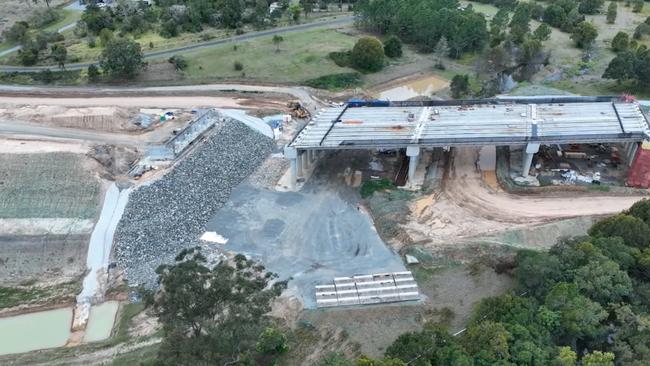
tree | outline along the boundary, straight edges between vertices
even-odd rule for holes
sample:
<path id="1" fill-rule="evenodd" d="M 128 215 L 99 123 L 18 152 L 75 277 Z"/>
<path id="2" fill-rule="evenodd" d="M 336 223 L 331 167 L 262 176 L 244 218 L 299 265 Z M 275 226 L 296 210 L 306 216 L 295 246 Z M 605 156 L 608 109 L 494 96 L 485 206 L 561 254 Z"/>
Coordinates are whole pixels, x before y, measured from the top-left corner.
<path id="1" fill-rule="evenodd" d="M 646 224 L 650 223 L 650 199 L 642 199 L 633 204 L 628 210 L 623 213 L 643 220 Z M 647 24 L 650 20 L 650 16 L 646 21 Z"/>
<path id="2" fill-rule="evenodd" d="M 90 2 L 86 7 L 81 17 L 81 21 L 89 32 L 96 35 L 103 29 L 114 29 L 114 20 L 109 12 L 98 7 L 94 2 Z"/>
<path id="3" fill-rule="evenodd" d="M 276 46 L 276 52 L 280 52 L 280 45 L 284 40 L 284 38 L 282 36 L 278 35 L 274 35 L 272 39 L 272 41 Z"/>
<path id="4" fill-rule="evenodd" d="M 636 76 L 636 70 L 635 66 L 636 62 L 636 57 L 634 53 L 630 51 L 621 51 L 615 58 L 611 60 L 602 76 L 603 78 L 610 79 L 615 79 L 619 83 L 632 79 Z M 606 229 L 605 233 L 617 231 L 614 226 L 606 225 L 605 229 Z M 633 238 L 629 238 L 629 240 L 638 240 Z"/>
<path id="5" fill-rule="evenodd" d="M 463 343 L 467 352 L 477 360 L 477 364 L 486 365 L 491 365 L 498 364 L 509 359 L 510 355 L 508 340 L 511 336 L 502 323 L 488 321 L 484 321 L 469 327 L 463 336 Z"/>
<path id="6" fill-rule="evenodd" d="M 578 7 L 579 12 L 583 14 L 595 14 L 599 12 L 601 8 L 604 4 L 605 0 L 581 0 Z"/>
<path id="7" fill-rule="evenodd" d="M 644 0 L 632 0 L 632 6 L 633 12 L 638 13 L 639 13 L 643 10 L 644 4 Z"/>
<path id="8" fill-rule="evenodd" d="M 216 365 L 244 363 L 253 357 L 258 345 L 265 351 L 283 349 L 283 337 L 278 337 L 275 331 L 264 331 L 269 323 L 266 315 L 270 310 L 272 301 L 286 287 L 284 282 L 271 285 L 274 275 L 264 272 L 264 267 L 248 260 L 242 255 L 235 256 L 232 263 L 222 262 L 211 268 L 207 266 L 207 259 L 195 248 L 181 251 L 173 265 L 161 265 L 156 271 L 161 289 L 156 296 L 147 298 L 147 302 L 152 308 L 162 326 L 162 340 L 158 354 L 158 363 L 164 365 L 190 365 L 205 364 Z"/>
<path id="9" fill-rule="evenodd" d="M 514 13 L 509 25 L 510 27 L 510 34 L 514 42 L 519 44 L 523 42 L 526 36 L 530 30 L 530 19 L 531 19 L 529 7 L 524 3 L 518 5 L 515 9 Z"/>
<path id="10" fill-rule="evenodd" d="M 629 215 L 620 214 L 600 221 L 590 227 L 589 234 L 596 237 L 610 237 L 617 236 L 622 238 L 626 245 L 642 249 L 650 246 L 650 227 L 640 219 Z M 616 57 L 624 59 L 629 55 L 633 59 L 634 55 L 627 52 L 623 52 Z M 606 69 L 604 77 L 609 78 L 608 71 Z M 634 61 L 630 63 L 634 66 Z"/>
<path id="11" fill-rule="evenodd" d="M 135 76 L 147 65 L 144 61 L 144 56 L 140 44 L 132 40 L 124 38 L 120 38 L 109 42 L 102 52 L 100 59 L 100 65 L 104 73 L 113 77 L 125 77 L 130 78 Z"/>
<path id="12" fill-rule="evenodd" d="M 490 23 L 490 46 L 493 47 L 498 46 L 506 37 L 506 29 L 508 25 L 509 21 L 509 13 L 505 8 L 500 8 L 497 12 L 492 19 Z"/>
<path id="13" fill-rule="evenodd" d="M 278 329 L 274 327 L 267 327 L 260 335 L 256 344 L 257 351 L 261 353 L 274 355 L 283 353 L 288 350 L 287 339 L 286 335 Z"/>
<path id="14" fill-rule="evenodd" d="M 535 251 L 520 251 L 516 257 L 517 266 L 515 270 L 515 277 L 522 290 L 528 290 L 534 297 L 542 298 L 554 284 L 565 279 L 565 274 L 563 266 L 558 257 L 547 253 L 543 253 Z"/>
<path id="15" fill-rule="evenodd" d="M 305 17 L 308 17 L 309 14 L 313 12 L 314 4 L 313 5 L 313 0 L 300 0 L 299 2 L 302 6 L 302 8 L 305 14 Z"/>
<path id="16" fill-rule="evenodd" d="M 577 7 L 575 7 L 568 11 L 565 22 L 560 26 L 561 30 L 568 33 L 572 33 L 575 29 L 578 24 L 585 21 L 585 16 L 578 11 Z"/>
<path id="17" fill-rule="evenodd" d="M 558 353 L 553 362 L 553 366 L 575 366 L 577 361 L 577 354 L 569 347 L 565 346 L 560 348 L 559 346 Z"/>
<path id="18" fill-rule="evenodd" d="M 594 42 L 598 35 L 597 29 L 594 25 L 589 22 L 583 21 L 576 26 L 572 33 L 571 38 L 576 44 L 580 48 L 588 48 Z"/>
<path id="19" fill-rule="evenodd" d="M 551 28 L 545 23 L 541 23 L 535 30 L 533 33 L 533 38 L 540 41 L 545 41 L 549 40 L 552 32 Z"/>
<path id="20" fill-rule="evenodd" d="M 581 365 L 584 366 L 614 366 L 615 354 L 608 352 L 594 351 L 588 354 L 583 357 Z"/>
<path id="21" fill-rule="evenodd" d="M 549 309 L 558 313 L 560 317 L 560 325 L 555 331 L 558 335 L 566 337 L 573 342 L 577 339 L 592 338 L 599 334 L 601 330 L 600 322 L 604 320 L 607 316 L 607 312 L 598 304 L 579 294 L 577 287 L 571 283 L 560 282 L 551 289 L 546 296 L 545 300 L 545 304 Z"/>
<path id="22" fill-rule="evenodd" d="M 188 66 L 188 62 L 186 58 L 180 55 L 173 55 L 172 57 L 168 59 L 168 62 L 172 64 L 177 71 L 181 71 L 185 70 Z"/>
<path id="23" fill-rule="evenodd" d="M 100 76 L 100 72 L 97 67 L 93 64 L 91 64 L 88 68 L 87 72 L 88 74 L 88 80 L 91 82 L 97 82 Z"/>
<path id="24" fill-rule="evenodd" d="M 54 44 L 51 48 L 51 55 L 56 62 L 59 67 L 64 69 L 65 68 L 65 64 L 67 57 L 67 50 L 65 46 L 61 44 Z"/>
<path id="25" fill-rule="evenodd" d="M 629 36 L 627 33 L 620 31 L 615 36 L 612 40 L 611 45 L 612 50 L 617 53 L 623 51 L 627 50 L 629 46 Z"/>
<path id="26" fill-rule="evenodd" d="M 387 57 L 393 58 L 397 58 L 402 56 L 402 44 L 400 40 L 397 36 L 391 35 L 384 43 L 384 52 Z"/>
<path id="27" fill-rule="evenodd" d="M 468 75 L 464 75 L 456 74 L 452 79 L 450 86 L 453 98 L 458 99 L 466 95 L 469 91 L 469 79 Z"/>
<path id="28" fill-rule="evenodd" d="M 300 20 L 300 16 L 302 11 L 302 8 L 297 4 L 292 4 L 288 7 L 289 14 L 290 14 L 292 19 L 294 22 L 298 22 Z"/>
<path id="29" fill-rule="evenodd" d="M 614 24 L 617 16 L 617 3 L 613 1 L 611 1 L 608 6 L 608 7 L 606 15 L 606 20 L 608 24 Z"/>
<path id="30" fill-rule="evenodd" d="M 588 264 L 577 269 L 574 280 L 577 287 L 581 292 L 595 301 L 603 305 L 620 302 L 632 294 L 632 283 L 626 272 L 620 270 L 619 265 L 611 260 L 604 260 L 602 261 L 593 261 Z"/>
<path id="31" fill-rule="evenodd" d="M 114 37 L 113 32 L 109 29 L 107 28 L 103 28 L 99 33 L 100 42 L 103 47 L 106 47 L 110 41 L 112 41 Z"/>
<path id="32" fill-rule="evenodd" d="M 554 27 L 560 28 L 561 26 L 565 24 L 567 18 L 567 14 L 563 8 L 558 5 L 554 4 L 550 4 L 550 5 L 546 7 L 543 18 L 545 22 L 549 24 Z"/>
<path id="33" fill-rule="evenodd" d="M 383 46 L 377 38 L 373 37 L 361 37 L 356 43 L 351 52 L 351 62 L 359 69 L 373 72 L 378 71 L 383 67 L 384 61 L 384 53 Z"/>
<path id="34" fill-rule="evenodd" d="M 234 29 L 238 27 L 241 20 L 245 5 L 241 0 L 218 0 L 217 5 L 221 10 L 221 18 L 223 23 L 226 27 Z"/>
<path id="35" fill-rule="evenodd" d="M 442 36 L 436 45 L 434 51 L 434 55 L 436 59 L 435 67 L 439 69 L 444 69 L 445 67 L 443 62 L 443 58 L 449 55 L 450 50 L 448 44 L 446 37 Z"/>
<path id="36" fill-rule="evenodd" d="M 27 22 L 22 21 L 18 21 L 10 27 L 4 31 L 3 31 L 2 35 L 7 41 L 14 42 L 26 42 L 28 38 L 28 32 L 29 26 Z"/>
<path id="37" fill-rule="evenodd" d="M 254 10 L 255 14 L 255 24 L 259 27 L 263 26 L 265 21 L 265 19 L 267 19 L 269 9 L 269 5 L 267 1 L 265 0 L 256 0 L 255 2 L 255 6 Z"/>
<path id="38" fill-rule="evenodd" d="M 26 66 L 30 66 L 34 65 L 38 62 L 39 54 L 39 49 L 35 42 L 30 41 L 21 48 L 18 52 L 18 58 L 21 65 Z"/>

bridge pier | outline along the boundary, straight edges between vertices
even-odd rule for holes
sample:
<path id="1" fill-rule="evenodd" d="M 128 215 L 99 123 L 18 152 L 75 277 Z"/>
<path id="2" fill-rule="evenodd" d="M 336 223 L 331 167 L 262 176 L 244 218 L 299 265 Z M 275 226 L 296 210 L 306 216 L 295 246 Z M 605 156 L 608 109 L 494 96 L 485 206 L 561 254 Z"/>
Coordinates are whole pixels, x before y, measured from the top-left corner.
<path id="1" fill-rule="evenodd" d="M 407 146 L 406 150 L 406 154 L 409 158 L 408 178 L 408 182 L 412 182 L 416 171 L 417 166 L 419 161 L 420 147 L 416 145 L 410 145 L 412 146 Z"/>
<path id="2" fill-rule="evenodd" d="M 530 143 L 526 145 L 526 146 L 523 152 L 523 156 L 522 173 L 521 172 L 522 177 L 527 177 L 529 174 L 535 152 L 536 154 L 539 150 L 540 144 L 538 143 Z"/>
<path id="3" fill-rule="evenodd" d="M 295 189 L 297 181 L 298 176 L 302 174 L 302 166 L 299 160 L 298 150 L 296 148 L 286 145 L 285 144 L 284 151 L 284 157 L 290 160 L 290 184 L 292 189 Z"/>

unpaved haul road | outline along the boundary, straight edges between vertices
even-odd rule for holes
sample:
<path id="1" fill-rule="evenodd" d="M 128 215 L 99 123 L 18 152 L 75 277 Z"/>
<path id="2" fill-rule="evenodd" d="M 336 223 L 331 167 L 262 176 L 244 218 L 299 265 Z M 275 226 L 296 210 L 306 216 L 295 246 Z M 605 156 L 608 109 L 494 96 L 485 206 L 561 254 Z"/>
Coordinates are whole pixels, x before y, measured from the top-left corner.
<path id="1" fill-rule="evenodd" d="M 255 101 L 255 93 L 266 93 L 285 94 L 299 100 L 312 113 L 322 106 L 321 102 L 313 98 L 305 88 L 295 87 L 237 84 L 208 84 L 204 85 L 129 88 L 36 87 L 0 85 L 0 106 L 14 107 L 22 105 L 54 105 L 76 107 L 99 106 L 178 108 L 210 107 L 217 108 L 251 108 L 245 102 Z M 44 138 L 69 139 L 114 144 L 121 144 L 141 147 L 162 142 L 161 137 L 156 132 L 133 135 L 69 128 L 50 127 L 24 121 L 0 119 L 0 135 L 13 135 L 36 136 Z M 211 95 L 225 92 L 243 92 L 252 94 L 238 98 Z"/>
<path id="2" fill-rule="evenodd" d="M 630 207 L 633 203 L 648 196 L 610 196 L 556 197 L 545 195 L 515 195 L 502 192 L 494 192 L 487 187 L 477 166 L 479 148 L 465 147 L 455 149 L 452 169 L 450 176 L 445 185 L 445 192 L 449 199 L 461 206 L 469 208 L 479 216 L 490 217 L 495 220 L 517 223 L 534 223 L 552 219 L 615 214 Z"/>

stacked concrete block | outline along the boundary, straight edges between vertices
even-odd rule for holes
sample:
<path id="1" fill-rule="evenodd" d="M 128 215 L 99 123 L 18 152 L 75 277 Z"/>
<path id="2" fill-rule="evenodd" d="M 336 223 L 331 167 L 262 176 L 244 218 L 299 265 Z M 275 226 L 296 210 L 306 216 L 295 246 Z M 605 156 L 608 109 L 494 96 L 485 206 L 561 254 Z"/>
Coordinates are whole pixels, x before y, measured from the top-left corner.
<path id="1" fill-rule="evenodd" d="M 318 307 L 325 307 L 355 305 L 373 304 L 413 300 L 419 300 L 419 290 L 411 272 L 397 272 L 395 273 L 384 273 L 369 275 L 363 275 L 351 277 L 339 277 L 334 279 L 334 285 L 322 285 L 316 286 L 316 299 Z"/>

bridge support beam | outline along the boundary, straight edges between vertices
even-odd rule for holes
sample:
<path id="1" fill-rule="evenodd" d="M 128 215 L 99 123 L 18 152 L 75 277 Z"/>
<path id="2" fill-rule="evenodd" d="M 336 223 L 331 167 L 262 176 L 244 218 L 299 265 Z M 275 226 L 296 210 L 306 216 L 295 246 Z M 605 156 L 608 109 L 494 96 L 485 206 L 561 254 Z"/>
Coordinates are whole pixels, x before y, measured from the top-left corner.
<path id="1" fill-rule="evenodd" d="M 530 143 L 526 145 L 524 150 L 523 155 L 522 174 L 521 172 L 522 177 L 528 177 L 529 173 L 531 167 L 534 154 L 538 152 L 540 144 L 536 143 Z"/>
<path id="2" fill-rule="evenodd" d="M 420 148 L 419 146 L 408 146 L 406 150 L 406 154 L 409 158 L 408 178 L 408 182 L 412 182 L 414 177 L 419 160 Z"/>
<path id="3" fill-rule="evenodd" d="M 298 175 L 303 172 L 299 172 L 301 165 L 299 160 L 298 162 L 298 152 L 295 148 L 285 145 L 284 150 L 284 157 L 290 160 L 290 184 L 292 189 L 295 189 L 297 181 Z"/>

